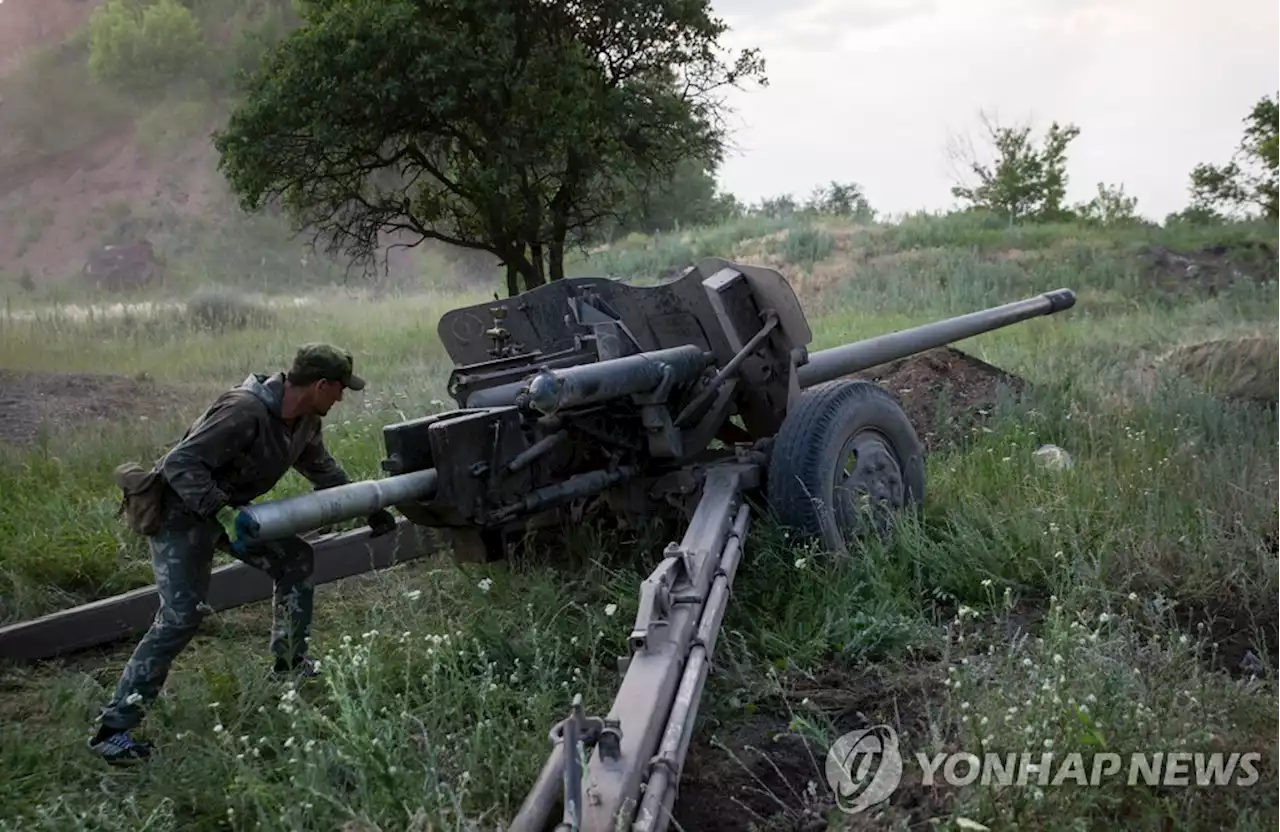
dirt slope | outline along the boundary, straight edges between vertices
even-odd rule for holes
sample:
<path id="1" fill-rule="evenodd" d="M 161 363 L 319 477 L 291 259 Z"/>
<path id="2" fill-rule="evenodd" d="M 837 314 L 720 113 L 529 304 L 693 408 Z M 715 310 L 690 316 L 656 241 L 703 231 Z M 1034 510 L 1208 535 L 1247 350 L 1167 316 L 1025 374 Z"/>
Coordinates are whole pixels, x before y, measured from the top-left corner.
<path id="1" fill-rule="evenodd" d="M 59 41 L 87 21 L 94 8 L 105 0 L 3 0 L 0 4 L 0 77 L 4 77 L 17 66 L 32 47 Z"/>

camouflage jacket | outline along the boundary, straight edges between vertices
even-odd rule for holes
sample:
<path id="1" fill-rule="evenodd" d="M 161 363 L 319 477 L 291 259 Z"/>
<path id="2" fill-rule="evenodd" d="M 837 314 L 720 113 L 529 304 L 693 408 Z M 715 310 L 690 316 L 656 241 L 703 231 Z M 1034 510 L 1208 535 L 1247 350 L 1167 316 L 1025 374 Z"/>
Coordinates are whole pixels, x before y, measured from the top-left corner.
<path id="1" fill-rule="evenodd" d="M 203 517 L 210 517 L 226 506 L 244 506 L 268 491 L 292 468 L 308 479 L 317 490 L 351 482 L 350 478 L 327 450 L 322 439 L 322 420 L 315 415 L 299 419 L 290 427 L 281 417 L 285 374 L 270 375 L 252 374 L 240 385 L 222 394 L 160 461 L 157 468 L 188 510 Z"/>

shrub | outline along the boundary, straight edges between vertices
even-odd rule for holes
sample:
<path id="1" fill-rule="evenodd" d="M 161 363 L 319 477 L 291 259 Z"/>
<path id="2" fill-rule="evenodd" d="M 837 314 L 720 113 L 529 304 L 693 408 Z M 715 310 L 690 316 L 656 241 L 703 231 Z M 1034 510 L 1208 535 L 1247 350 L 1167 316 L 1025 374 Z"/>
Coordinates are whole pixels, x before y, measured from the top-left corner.
<path id="1" fill-rule="evenodd" d="M 187 322 L 197 328 L 217 332 L 250 327 L 262 327 L 271 323 L 272 318 L 270 310 L 244 295 L 217 288 L 200 290 L 186 303 Z"/>
<path id="2" fill-rule="evenodd" d="M 771 242 L 770 247 L 774 253 L 781 253 L 785 260 L 795 265 L 808 267 L 828 257 L 834 248 L 834 237 L 824 229 L 806 225 L 791 229 L 785 237 Z"/>
<path id="3" fill-rule="evenodd" d="M 175 0 L 110 0 L 92 12 L 89 25 L 89 70 L 97 80 L 136 90 L 152 90 L 164 87 L 173 79 L 199 75 L 207 51 L 199 23 L 188 9 Z"/>

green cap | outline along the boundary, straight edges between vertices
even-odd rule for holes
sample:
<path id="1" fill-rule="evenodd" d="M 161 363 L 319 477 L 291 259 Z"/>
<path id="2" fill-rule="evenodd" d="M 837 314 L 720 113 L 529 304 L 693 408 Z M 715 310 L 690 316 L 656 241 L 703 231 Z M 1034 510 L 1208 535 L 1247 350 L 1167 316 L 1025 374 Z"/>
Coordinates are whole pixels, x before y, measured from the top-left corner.
<path id="1" fill-rule="evenodd" d="M 342 382 L 346 388 L 359 391 L 365 388 L 366 381 L 353 373 L 353 358 L 349 352 L 328 344 L 317 343 L 302 345 L 296 354 L 291 371 L 308 380 L 329 380 Z"/>

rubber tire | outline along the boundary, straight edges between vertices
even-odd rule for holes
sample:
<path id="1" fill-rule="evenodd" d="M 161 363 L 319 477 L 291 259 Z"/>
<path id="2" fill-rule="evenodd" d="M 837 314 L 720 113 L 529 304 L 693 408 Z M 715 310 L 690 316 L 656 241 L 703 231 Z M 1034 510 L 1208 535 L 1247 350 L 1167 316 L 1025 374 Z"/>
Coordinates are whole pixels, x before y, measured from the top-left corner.
<path id="1" fill-rule="evenodd" d="M 782 524 L 800 535 L 818 538 L 827 550 L 847 554 L 854 540 L 846 540 L 834 521 L 834 513 L 819 508 L 834 505 L 833 485 L 842 450 L 853 436 L 868 429 L 880 433 L 901 472 L 903 491 L 902 509 L 921 506 L 925 495 L 925 462 L 923 445 L 909 419 L 896 400 L 886 390 L 871 382 L 843 379 L 820 384 L 804 392 L 784 420 L 775 439 L 767 480 L 767 498 L 771 509 Z"/>

